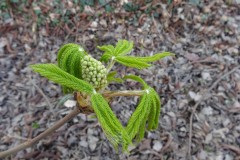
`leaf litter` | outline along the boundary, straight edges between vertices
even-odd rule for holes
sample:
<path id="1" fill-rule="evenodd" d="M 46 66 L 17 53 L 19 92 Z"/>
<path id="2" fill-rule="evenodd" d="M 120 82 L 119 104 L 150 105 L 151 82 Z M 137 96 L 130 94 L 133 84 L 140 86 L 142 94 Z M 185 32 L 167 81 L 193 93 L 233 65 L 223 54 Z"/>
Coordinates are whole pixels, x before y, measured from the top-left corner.
<path id="1" fill-rule="evenodd" d="M 0 18 L 0 87 L 1 92 L 0 103 L 0 150 L 5 150 L 23 142 L 23 138 L 31 138 L 37 135 L 67 114 L 69 109 L 59 102 L 64 97 L 59 87 L 31 71 L 28 66 L 35 63 L 56 62 L 56 53 L 60 46 L 68 42 L 78 43 L 88 50 L 96 58 L 100 58 L 100 52 L 95 47 L 104 44 L 113 44 L 119 39 L 133 40 L 135 47 L 132 54 L 140 56 L 152 55 L 161 51 L 171 51 L 177 55 L 172 59 L 167 58 L 154 64 L 149 70 L 140 71 L 118 66 L 120 74 L 131 73 L 137 73 L 147 80 L 150 86 L 154 87 L 160 95 L 162 103 L 161 117 L 158 130 L 147 133 L 141 143 L 134 146 L 129 155 L 117 155 L 103 134 L 95 118 L 87 118 L 81 115 L 66 124 L 47 139 L 32 147 L 13 156 L 16 159 L 20 158 L 27 159 L 42 159 L 46 158 L 57 159 L 115 159 L 119 157 L 123 159 L 186 159 L 189 151 L 190 117 L 194 106 L 199 100 L 202 95 L 202 91 L 206 90 L 222 75 L 240 64 L 239 42 L 240 36 L 239 30 L 240 18 L 238 12 L 240 8 L 238 1 L 214 1 L 210 2 L 196 1 L 187 2 L 173 1 L 169 4 L 164 1 L 159 4 L 156 0 L 146 4 L 141 0 L 137 0 L 137 3 L 143 5 L 135 11 L 126 11 L 123 5 L 132 1 L 122 1 L 123 4 L 117 3 L 107 3 L 116 10 L 110 14 L 105 12 L 105 7 L 87 6 L 84 12 L 79 12 L 80 7 L 69 2 L 61 6 L 52 1 L 47 5 L 43 2 L 31 2 L 34 4 L 18 5 L 23 8 L 23 14 L 17 14 L 17 10 L 12 10 L 9 18 L 7 10 L 2 10 Z M 208 99 L 201 101 L 193 117 L 191 149 L 190 158 L 195 159 L 239 159 L 240 137 L 240 106 L 240 71 L 239 69 L 223 79 L 208 94 Z M 118 102 L 115 111 L 120 119 L 125 120 L 128 111 L 133 112 L 136 99 L 132 98 L 121 98 Z M 111 84 L 110 89 L 120 88 L 125 90 L 128 85 Z M 41 89 L 45 97 L 32 85 L 31 80 Z M 24 12 L 34 10 L 32 19 Z M 32 124 L 38 122 L 39 128 L 32 128 Z M 56 115 L 49 112 L 49 102 L 52 106 L 52 110 Z M 137 84 L 132 84 L 131 89 L 135 88 Z M 73 106 L 70 100 L 71 104 L 64 104 L 68 107 Z M 16 3 L 11 6 L 16 9 Z M 57 13 L 58 8 L 63 13 Z M 35 11 L 41 11 L 42 15 Z M 93 16 L 99 13 L 99 17 Z M 54 27 L 54 23 L 60 24 Z M 65 17 L 65 21 L 60 17 Z"/>

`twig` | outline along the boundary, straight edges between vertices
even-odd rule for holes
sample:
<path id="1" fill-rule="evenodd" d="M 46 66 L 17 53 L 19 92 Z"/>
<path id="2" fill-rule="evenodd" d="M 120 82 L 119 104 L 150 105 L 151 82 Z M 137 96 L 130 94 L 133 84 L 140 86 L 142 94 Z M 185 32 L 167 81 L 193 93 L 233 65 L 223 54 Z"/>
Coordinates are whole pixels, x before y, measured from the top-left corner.
<path id="1" fill-rule="evenodd" d="M 47 97 L 39 87 L 34 83 L 32 79 L 31 78 L 31 82 L 33 85 L 43 97 L 46 101 L 48 105 L 52 110 L 53 108 L 53 107 L 48 98 Z"/>
<path id="2" fill-rule="evenodd" d="M 23 143 L 8 150 L 1 152 L 0 153 L 0 158 L 2 158 L 15 153 L 19 151 L 27 148 L 30 147 L 42 139 L 49 135 L 70 120 L 80 113 L 80 111 L 78 107 L 77 107 L 73 110 L 67 115 L 62 119 L 60 120 L 54 125 L 50 128 L 46 130 L 42 133 L 38 135 L 38 136 Z"/>
<path id="3" fill-rule="evenodd" d="M 164 145 L 160 151 L 162 153 L 163 153 L 168 149 L 171 144 L 173 139 L 171 135 L 168 133 L 167 134 L 168 136 L 166 144 Z"/>
<path id="4" fill-rule="evenodd" d="M 127 91 L 107 91 L 103 92 L 103 96 L 107 98 L 115 97 L 120 96 L 141 96 L 146 92 L 143 90 L 135 90 L 131 91 L 125 90 Z"/>
<path id="5" fill-rule="evenodd" d="M 192 136 L 192 130 L 193 116 L 195 113 L 197 108 L 202 101 L 207 99 L 207 96 L 212 89 L 216 87 L 219 82 L 226 77 L 227 77 L 238 69 L 240 68 L 240 66 L 238 66 L 234 68 L 217 79 L 211 86 L 207 91 L 203 92 L 202 96 L 198 102 L 197 102 L 193 108 L 190 118 L 190 122 L 189 126 L 190 124 L 189 133 L 189 137 L 188 152 L 188 158 L 189 160 L 193 159 L 191 157 L 191 152 Z"/>
<path id="6" fill-rule="evenodd" d="M 233 145 L 225 144 L 220 145 L 225 149 L 228 149 L 234 152 L 238 155 L 240 155 L 240 148 L 237 147 Z"/>
<path id="7" fill-rule="evenodd" d="M 26 141 L 30 139 L 26 138 L 16 135 L 6 135 L 6 137 L 11 138 L 13 138 Z"/>

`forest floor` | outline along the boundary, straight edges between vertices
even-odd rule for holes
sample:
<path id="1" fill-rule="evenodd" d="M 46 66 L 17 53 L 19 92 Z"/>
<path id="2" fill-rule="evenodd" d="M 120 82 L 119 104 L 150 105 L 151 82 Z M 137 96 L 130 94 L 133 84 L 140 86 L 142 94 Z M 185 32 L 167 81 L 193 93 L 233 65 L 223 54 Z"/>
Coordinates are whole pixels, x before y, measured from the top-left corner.
<path id="1" fill-rule="evenodd" d="M 183 160 L 190 158 L 196 160 L 240 160 L 240 44 L 240 0 L 218 0 L 208 1 L 190 0 L 186 2 L 181 0 L 171 0 L 159 2 L 158 0 L 112 1 L 103 0 L 95 1 L 67 1 L 63 0 L 29 1 L 9 0 L 0 2 L 0 151 L 8 149 L 36 136 L 62 118 L 72 110 L 69 103 L 63 103 L 68 99 L 72 99 L 73 95 L 63 95 L 60 87 L 35 73 L 29 68 L 29 64 L 42 63 L 56 63 L 57 52 L 62 45 L 70 42 L 79 44 L 89 52 L 94 58 L 99 58 L 102 53 L 95 47 L 105 44 L 114 44 L 120 39 L 126 39 L 134 42 L 134 49 L 131 55 L 145 56 L 164 51 L 175 53 L 176 57 L 164 59 L 155 63 L 152 67 L 142 70 L 130 69 L 117 64 L 118 70 L 121 75 L 132 73 L 139 75 L 149 83 L 160 95 L 162 106 L 158 129 L 145 134 L 144 140 L 130 148 L 130 154 L 117 154 L 103 133 L 96 118 L 91 115 L 80 114 L 51 135 L 34 146 L 5 159 L 58 159 L 109 160 L 113 159 L 144 160 L 148 159 Z M 117 98 L 112 102 L 113 110 L 123 122 L 129 118 L 131 112 L 135 109 L 138 98 Z M 137 83 L 127 82 L 122 85 L 116 83 L 110 85 L 111 90 L 122 89 L 132 89 L 139 87 Z"/>

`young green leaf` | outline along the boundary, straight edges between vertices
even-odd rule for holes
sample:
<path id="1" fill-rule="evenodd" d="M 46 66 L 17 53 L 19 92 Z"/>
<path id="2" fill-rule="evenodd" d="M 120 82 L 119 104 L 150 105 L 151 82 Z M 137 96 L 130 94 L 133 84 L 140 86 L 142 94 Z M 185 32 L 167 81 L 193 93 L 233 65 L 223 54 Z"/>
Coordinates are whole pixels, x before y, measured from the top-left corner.
<path id="1" fill-rule="evenodd" d="M 81 70 L 80 60 L 86 55 L 86 53 L 81 46 L 77 45 L 78 44 L 68 43 L 70 44 L 65 44 L 65 45 L 61 47 L 58 53 L 57 62 L 58 60 L 58 66 L 63 70 L 67 72 L 76 77 L 81 79 L 82 78 L 81 75 L 82 75 Z M 63 86 L 63 91 L 65 94 L 73 91 L 73 89 Z"/>
<path id="2" fill-rule="evenodd" d="M 120 83 L 124 81 L 120 78 L 117 78 L 115 77 L 117 73 L 115 70 L 114 72 L 112 72 L 108 73 L 107 77 L 107 81 L 110 83 L 111 82 L 116 82 Z"/>
<path id="3" fill-rule="evenodd" d="M 143 128 L 139 129 L 139 131 L 136 138 L 139 141 L 143 138 L 144 134 L 145 127 L 147 121 L 148 125 L 147 129 L 149 130 L 156 129 L 158 125 L 158 121 L 160 113 L 160 107 L 161 107 L 160 103 L 160 99 L 157 93 L 153 88 L 149 87 L 145 81 L 141 78 L 139 76 L 133 75 L 128 75 L 123 78 L 124 79 L 131 79 L 141 83 L 143 85 L 143 89 L 145 89 L 147 97 L 146 100 L 145 105 L 144 107 L 148 108 L 148 113 L 145 113 L 145 115 L 141 124 L 142 128 L 144 125 L 144 130 Z M 138 107 L 141 106 L 140 104 Z M 135 115 L 135 112 L 134 113 Z"/>
<path id="4" fill-rule="evenodd" d="M 151 104 L 150 111 L 148 118 L 148 127 L 147 129 L 149 130 L 156 129 L 156 124 L 158 124 L 158 122 L 160 111 L 160 101 L 157 101 L 161 99 L 156 99 L 157 97 L 159 98 L 157 93 L 154 89 L 150 87 L 149 90 L 150 90 L 149 94 L 150 93 L 149 95 L 151 100 L 150 99 L 151 103 L 150 101 Z"/>
<path id="5" fill-rule="evenodd" d="M 126 40 L 119 40 L 115 47 L 111 45 L 98 46 L 99 49 L 103 51 L 104 51 L 104 53 L 100 60 L 105 62 L 109 60 L 110 58 L 115 57 L 116 57 L 128 54 L 133 48 L 133 42 L 130 42 Z"/>
<path id="6" fill-rule="evenodd" d="M 64 71 L 57 66 L 53 64 L 34 64 L 36 65 L 31 65 L 31 67 L 34 71 L 39 73 L 43 76 L 63 86 L 71 88 L 78 91 L 85 92 L 89 94 L 92 94 L 94 90 L 93 86 L 92 86 L 88 83 L 75 77 L 72 75 Z"/>
<path id="7" fill-rule="evenodd" d="M 114 49 L 114 56 L 117 57 L 121 55 L 125 55 L 129 53 L 133 48 L 133 42 L 130 42 L 126 40 L 119 40 L 115 48 Z"/>
<path id="8" fill-rule="evenodd" d="M 161 107 L 161 103 L 159 95 L 158 96 L 157 92 L 154 92 L 154 96 L 156 104 L 156 113 L 154 123 L 151 129 L 157 129 L 158 128 L 158 124 L 160 113 Z"/>
<path id="9" fill-rule="evenodd" d="M 72 48 L 73 47 L 77 47 L 78 45 L 73 43 L 70 43 L 63 45 L 58 52 L 57 59 L 59 68 L 61 66 L 61 62 L 63 54 L 66 53 L 66 49 Z"/>
<path id="10" fill-rule="evenodd" d="M 114 46 L 110 45 L 106 45 L 102 46 L 98 46 L 97 48 L 103 51 L 104 51 L 104 53 L 101 58 L 100 61 L 106 62 L 107 61 L 112 57 L 114 56 Z"/>
<path id="11" fill-rule="evenodd" d="M 145 89 L 146 93 L 142 96 L 139 104 L 134 112 L 130 118 L 128 124 L 126 128 L 127 131 L 130 136 L 131 140 L 135 137 L 137 141 L 141 141 L 144 137 L 146 123 L 148 123 L 148 130 L 155 129 L 157 128 L 159 115 L 160 113 L 160 101 L 158 101 L 156 100 L 156 96 L 157 94 L 153 88 L 149 87 Z"/>
<path id="12" fill-rule="evenodd" d="M 149 57 L 143 57 L 127 56 L 119 56 L 115 58 L 117 62 L 118 62 L 126 66 L 135 68 L 139 69 L 143 69 L 148 67 L 152 65 L 148 63 L 151 62 L 153 62 L 158 60 L 167 56 L 171 56 L 175 55 L 169 52 L 162 52 L 164 53 L 159 53 Z"/>
<path id="13" fill-rule="evenodd" d="M 110 54 L 107 53 L 103 54 L 100 60 L 102 62 L 107 62 L 110 58 L 114 57 Z"/>
<path id="14" fill-rule="evenodd" d="M 174 56 L 175 54 L 168 52 L 161 52 L 163 53 L 159 53 L 152 55 L 154 56 L 144 57 L 134 57 L 136 60 L 146 62 L 153 62 L 168 56 Z"/>
<path id="15" fill-rule="evenodd" d="M 141 78 L 140 77 L 135 75 L 130 74 L 123 77 L 124 81 L 126 79 L 131 79 L 136 81 L 142 84 L 144 89 L 146 89 L 148 86 L 146 82 Z"/>
<path id="16" fill-rule="evenodd" d="M 94 112 L 95 112 L 103 130 L 106 135 L 106 136 L 113 145 L 116 150 L 117 150 L 119 145 L 121 144 L 123 146 L 123 150 L 126 151 L 128 146 L 131 142 L 129 137 L 127 133 L 118 119 L 109 106 L 107 102 L 102 96 L 101 94 L 97 93 L 96 93 L 91 96 L 91 101 Z"/>
<path id="17" fill-rule="evenodd" d="M 129 67 L 131 67 L 139 69 L 143 69 L 148 67 L 151 66 L 151 65 L 145 62 L 137 60 L 136 57 L 124 56 L 119 56 L 114 59 L 117 61 L 117 62 Z"/>
<path id="18" fill-rule="evenodd" d="M 149 98 L 147 93 L 145 93 L 141 98 L 141 99 L 136 109 L 132 115 L 129 120 L 126 128 L 127 132 L 130 137 L 131 141 L 132 140 L 140 133 L 142 138 L 143 131 L 144 133 L 145 128 L 142 127 L 143 124 L 146 124 L 146 118 L 144 117 L 147 117 L 149 113 L 150 105 L 149 107 L 150 103 Z"/>

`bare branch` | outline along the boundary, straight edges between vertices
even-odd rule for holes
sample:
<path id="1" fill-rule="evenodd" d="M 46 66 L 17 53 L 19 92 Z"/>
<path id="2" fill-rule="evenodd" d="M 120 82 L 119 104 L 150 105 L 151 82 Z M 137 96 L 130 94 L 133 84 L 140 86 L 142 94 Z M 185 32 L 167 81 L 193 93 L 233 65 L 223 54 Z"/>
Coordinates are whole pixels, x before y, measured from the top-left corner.
<path id="1" fill-rule="evenodd" d="M 76 108 L 73 110 L 67 115 L 62 119 L 60 120 L 54 125 L 50 128 L 46 130 L 42 133 L 38 135 L 38 136 L 23 143 L 17 146 L 5 151 L 1 152 L 0 153 L 0 158 L 2 158 L 10 155 L 15 153 L 19 151 L 27 148 L 32 146 L 42 139 L 46 137 L 59 128 L 67 122 L 73 118 L 80 113 L 80 111 L 78 107 L 74 107 Z"/>
<path id="2" fill-rule="evenodd" d="M 120 96 L 141 96 L 146 92 L 143 90 L 135 90 L 131 91 L 125 90 L 127 91 L 107 91 L 103 92 L 103 96 L 107 98 L 115 97 Z"/>

